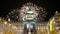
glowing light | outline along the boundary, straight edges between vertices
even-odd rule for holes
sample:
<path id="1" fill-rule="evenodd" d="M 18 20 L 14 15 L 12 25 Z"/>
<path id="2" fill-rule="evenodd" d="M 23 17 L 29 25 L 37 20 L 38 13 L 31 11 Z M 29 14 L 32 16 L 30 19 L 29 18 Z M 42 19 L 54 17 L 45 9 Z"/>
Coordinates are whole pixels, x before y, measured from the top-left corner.
<path id="1" fill-rule="evenodd" d="M 11 26 L 11 24 L 8 25 Z"/>
<path id="2" fill-rule="evenodd" d="M 33 11 L 27 11 L 27 13 L 33 13 Z"/>
<path id="3" fill-rule="evenodd" d="M 10 18 L 8 18 L 9 23 L 10 22 Z"/>
<path id="4" fill-rule="evenodd" d="M 7 24 L 6 20 L 4 23 L 5 24 Z"/>
<path id="5" fill-rule="evenodd" d="M 17 29 L 17 27 L 12 25 L 13 30 L 14 29 Z"/>
<path id="6" fill-rule="evenodd" d="M 58 12 L 59 11 L 54 12 L 57 14 Z"/>

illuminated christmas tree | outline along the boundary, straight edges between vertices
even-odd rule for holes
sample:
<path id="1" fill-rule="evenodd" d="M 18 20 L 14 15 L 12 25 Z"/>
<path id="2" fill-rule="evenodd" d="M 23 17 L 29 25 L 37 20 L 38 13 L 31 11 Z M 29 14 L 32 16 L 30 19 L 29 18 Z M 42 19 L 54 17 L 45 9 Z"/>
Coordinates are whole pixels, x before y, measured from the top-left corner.
<path id="1" fill-rule="evenodd" d="M 46 14 L 47 14 L 45 10 L 45 8 L 43 8 L 40 6 L 38 6 L 32 3 L 28 3 L 24 4 L 20 9 L 15 9 L 12 11 L 8 13 L 7 18 L 8 20 L 13 21 L 23 21 L 24 19 L 22 18 L 25 18 L 26 14 L 24 13 L 30 10 L 28 10 L 29 8 L 33 11 L 34 15 L 34 19 L 35 17 L 37 21 L 42 21 L 46 18 Z"/>

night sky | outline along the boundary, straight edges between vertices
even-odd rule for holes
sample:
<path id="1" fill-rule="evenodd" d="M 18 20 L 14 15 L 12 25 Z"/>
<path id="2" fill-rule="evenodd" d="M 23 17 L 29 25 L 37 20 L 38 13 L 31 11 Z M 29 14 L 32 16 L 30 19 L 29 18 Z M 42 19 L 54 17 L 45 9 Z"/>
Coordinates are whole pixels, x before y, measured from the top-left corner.
<path id="1" fill-rule="evenodd" d="M 60 11 L 60 4 L 59 6 L 60 2 L 60 1 L 56 0 L 0 0 L 0 16 L 2 17 L 6 17 L 6 16 L 10 11 L 14 9 L 19 8 L 25 3 L 30 2 L 34 3 L 39 6 L 41 6 L 46 9 L 47 13 L 46 20 L 50 20 L 48 19 L 53 16 L 56 10 L 59 11 Z"/>

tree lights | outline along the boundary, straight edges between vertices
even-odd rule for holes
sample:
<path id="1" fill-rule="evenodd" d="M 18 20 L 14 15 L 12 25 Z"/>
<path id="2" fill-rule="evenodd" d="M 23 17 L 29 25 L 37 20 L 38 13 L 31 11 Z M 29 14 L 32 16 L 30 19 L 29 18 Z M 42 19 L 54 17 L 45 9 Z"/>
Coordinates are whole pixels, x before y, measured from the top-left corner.
<path id="1" fill-rule="evenodd" d="M 32 15 L 33 17 L 37 19 L 37 21 L 43 21 L 45 19 L 47 12 L 46 14 L 45 8 L 43 8 L 40 6 L 38 6 L 32 3 L 25 3 L 27 4 L 23 4 L 23 6 L 19 9 L 14 9 L 10 12 L 7 14 L 7 19 L 11 19 L 8 21 L 23 21 L 26 15 L 26 13 L 33 13 L 35 15 Z M 30 10 L 31 10 L 31 11 L 30 12 Z"/>

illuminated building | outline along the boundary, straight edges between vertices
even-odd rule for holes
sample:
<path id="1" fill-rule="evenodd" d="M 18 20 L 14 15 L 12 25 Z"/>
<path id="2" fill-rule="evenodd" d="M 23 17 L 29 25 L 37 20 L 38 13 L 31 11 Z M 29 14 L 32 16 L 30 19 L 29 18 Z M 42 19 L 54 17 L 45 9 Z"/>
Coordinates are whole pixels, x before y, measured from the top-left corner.
<path id="1" fill-rule="evenodd" d="M 20 9 L 13 9 L 12 11 L 7 14 L 7 18 L 6 18 L 6 21 L 3 21 L 3 24 L 2 25 L 4 25 L 5 32 L 8 29 L 9 31 L 10 29 L 14 31 L 16 31 L 17 34 L 20 34 L 20 27 L 23 31 L 26 26 L 25 25 L 29 25 L 29 27 L 27 26 L 28 28 L 27 28 L 28 29 L 28 28 L 34 28 L 31 30 L 34 31 L 33 33 L 35 32 L 35 34 L 36 34 L 36 29 L 37 31 L 40 29 L 40 31 L 39 32 L 42 33 L 44 31 L 45 32 L 47 29 L 46 29 L 47 24 L 44 24 L 42 25 L 40 23 L 43 23 L 39 21 L 44 21 L 44 18 L 46 17 L 46 15 L 47 14 L 44 8 L 40 6 L 38 6 L 32 3 L 26 3 L 26 4 L 24 4 Z M 38 24 L 38 21 L 40 25 L 39 26 L 39 29 L 38 28 L 36 28 L 36 24 Z M 29 29 L 29 33 L 32 33 L 30 32 L 30 29 Z M 13 24 L 13 23 L 15 23 Z M 43 29 L 41 30 L 41 29 Z M 21 24 L 22 23 L 22 24 Z M 45 31 L 44 30 L 45 30 Z M 27 32 L 27 31 L 26 31 Z"/>
<path id="2" fill-rule="evenodd" d="M 52 19 L 51 18 L 49 24 L 49 28 L 50 30 L 49 29 L 50 34 L 54 34 L 58 34 L 58 33 L 60 30 L 60 12 L 59 14 L 56 10 L 56 12 Z M 53 32 L 54 32 L 55 33 L 53 33 Z"/>

